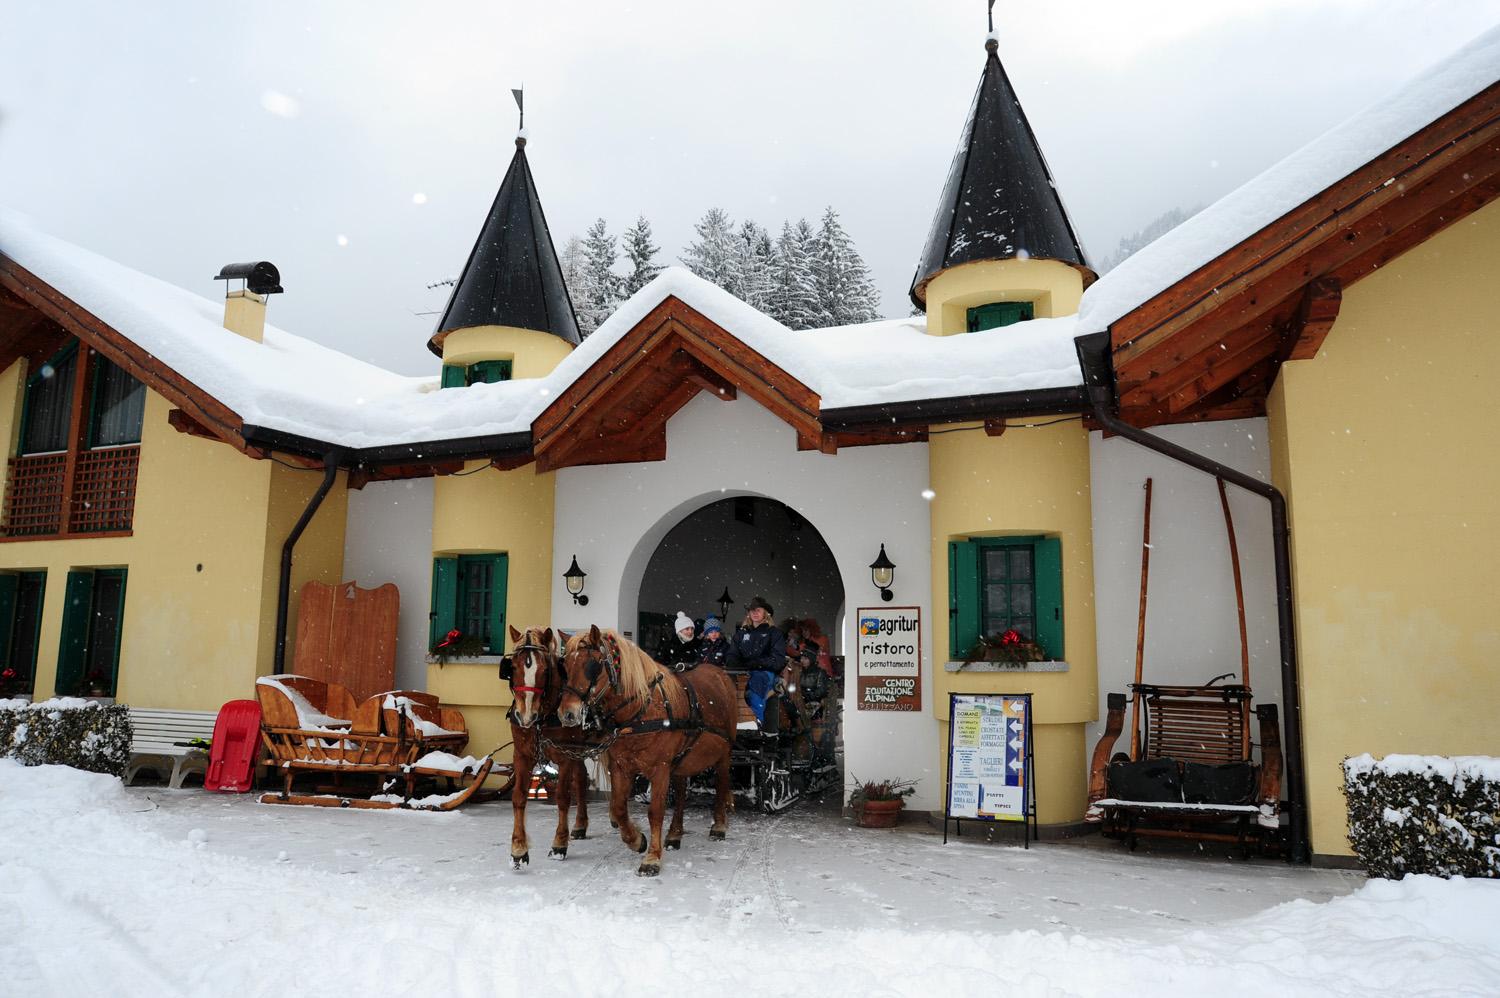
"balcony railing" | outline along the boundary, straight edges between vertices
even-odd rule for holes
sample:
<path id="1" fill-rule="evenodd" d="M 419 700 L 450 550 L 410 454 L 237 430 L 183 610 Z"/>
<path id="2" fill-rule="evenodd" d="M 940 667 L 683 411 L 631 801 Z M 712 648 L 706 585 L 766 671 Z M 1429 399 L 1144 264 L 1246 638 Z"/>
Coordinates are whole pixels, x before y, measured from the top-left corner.
<path id="1" fill-rule="evenodd" d="M 10 462 L 0 534 L 6 537 L 48 537 L 128 532 L 132 529 L 140 446 L 131 445 L 78 452 L 69 491 L 68 486 L 68 452 L 12 458 Z M 65 501 L 69 505 L 65 523 L 63 509 Z"/>

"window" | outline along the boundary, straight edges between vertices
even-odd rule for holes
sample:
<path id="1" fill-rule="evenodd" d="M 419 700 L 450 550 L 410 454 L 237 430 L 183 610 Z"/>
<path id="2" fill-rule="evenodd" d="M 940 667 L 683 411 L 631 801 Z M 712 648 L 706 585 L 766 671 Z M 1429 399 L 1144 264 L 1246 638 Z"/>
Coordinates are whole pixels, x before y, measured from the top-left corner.
<path id="1" fill-rule="evenodd" d="M 967 331 L 974 332 L 997 328 L 1032 319 L 1034 315 L 1034 306 L 1032 302 L 995 302 L 967 309 Z"/>
<path id="2" fill-rule="evenodd" d="M 485 653 L 500 654 L 503 649 L 507 590 L 508 556 L 504 554 L 476 554 L 434 558 L 429 648 L 436 648 L 452 630 L 457 630 L 466 638 L 478 638 Z"/>
<path id="3" fill-rule="evenodd" d="M 982 635 L 993 636 L 1011 628 L 1038 642 L 1051 659 L 1063 659 L 1062 583 L 1060 539 L 1034 536 L 981 538 L 949 542 L 950 653 L 956 658 L 968 651 Z"/>
<path id="4" fill-rule="evenodd" d="M 67 576 L 61 643 L 58 662 L 56 689 L 60 695 L 85 695 L 114 696 L 117 684 L 126 586 L 126 569 L 73 569 Z"/>
<path id="5" fill-rule="evenodd" d="M 26 383 L 17 457 L 10 461 L 0 533 L 7 537 L 56 537 L 77 534 L 128 533 L 132 527 L 146 389 L 135 378 L 76 340 L 39 367 Z"/>
<path id="6" fill-rule="evenodd" d="M 510 380 L 512 375 L 512 360 L 507 360 L 480 361 L 470 365 L 443 365 L 441 388 L 464 387 L 469 385 L 483 383 L 493 383 Z"/>
<path id="7" fill-rule="evenodd" d="M 0 696 L 31 695 L 34 691 L 34 678 L 46 576 L 45 571 L 29 571 L 0 574 L 0 657 Z"/>

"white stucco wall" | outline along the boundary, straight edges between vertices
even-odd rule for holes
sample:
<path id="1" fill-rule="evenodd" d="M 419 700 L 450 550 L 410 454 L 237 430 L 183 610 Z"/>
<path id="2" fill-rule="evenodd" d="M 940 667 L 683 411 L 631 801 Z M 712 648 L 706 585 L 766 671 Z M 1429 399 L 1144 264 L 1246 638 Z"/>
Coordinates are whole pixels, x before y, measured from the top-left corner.
<path id="1" fill-rule="evenodd" d="M 1086 731 L 1090 750 L 1103 730 L 1105 694 L 1126 691 L 1134 676 L 1145 478 L 1153 478 L 1152 539 L 1144 663 L 1145 682 L 1200 684 L 1221 673 L 1240 673 L 1240 645 L 1231 563 L 1223 513 L 1214 478 L 1120 438 L 1106 439 L 1098 431 L 1090 434 L 1100 716 Z M 1273 553 L 1269 502 L 1229 484 L 1228 493 L 1240 556 L 1251 664 L 1251 683 L 1257 703 L 1280 703 L 1279 643 L 1276 627 Z M 1150 432 L 1265 481 L 1270 480 L 1270 454 L 1265 418 L 1157 427 Z"/>
<path id="2" fill-rule="evenodd" d="M 426 682 L 425 658 L 428 632 L 432 555 L 433 479 L 371 483 L 349 495 L 344 561 L 345 578 L 367 588 L 394 581 L 400 592 L 400 614 L 398 628 L 395 675 L 397 688 L 424 689 Z"/>
<path id="3" fill-rule="evenodd" d="M 639 589 L 648 560 L 665 534 L 685 516 L 712 501 L 736 495 L 759 495 L 777 499 L 801 513 L 826 541 L 839 566 L 846 599 L 839 646 L 853 648 L 851 628 L 857 607 L 881 605 L 867 568 L 883 543 L 896 566 L 896 605 L 920 605 L 923 613 L 923 711 L 905 714 L 853 711 L 853 699 L 846 688 L 844 724 L 846 771 L 865 779 L 900 777 L 921 779 L 912 808 L 941 809 L 942 797 L 936 722 L 931 713 L 932 668 L 929 511 L 921 493 L 929 482 L 926 444 L 851 448 L 834 455 L 797 451 L 794 430 L 747 398 L 726 403 L 703 394 L 674 416 L 667 426 L 667 459 L 661 462 L 566 469 L 558 473 L 554 552 L 554 623 L 567 629 L 596 624 L 634 629 Z M 562 589 L 561 576 L 574 553 L 588 576 L 589 607 L 576 607 Z M 845 685 L 852 689 L 855 664 L 849 661 Z"/>

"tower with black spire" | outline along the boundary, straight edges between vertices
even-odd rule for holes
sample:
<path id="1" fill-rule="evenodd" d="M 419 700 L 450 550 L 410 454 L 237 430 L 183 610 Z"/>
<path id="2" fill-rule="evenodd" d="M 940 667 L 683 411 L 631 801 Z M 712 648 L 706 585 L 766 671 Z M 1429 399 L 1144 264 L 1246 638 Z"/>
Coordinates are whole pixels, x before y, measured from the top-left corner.
<path id="1" fill-rule="evenodd" d="M 443 387 L 545 376 L 581 341 L 575 315 L 526 156 L 526 132 L 522 126 L 515 141 L 516 150 L 493 203 L 429 343 L 429 348 L 443 359 Z M 521 91 L 513 91 L 519 104 Z"/>
<path id="2" fill-rule="evenodd" d="M 941 335 L 978 331 L 1033 318 L 1075 313 L 1084 288 L 1095 280 L 1036 139 L 998 55 L 998 40 L 991 26 L 984 69 L 910 290 L 912 303 L 927 310 L 929 334 Z"/>

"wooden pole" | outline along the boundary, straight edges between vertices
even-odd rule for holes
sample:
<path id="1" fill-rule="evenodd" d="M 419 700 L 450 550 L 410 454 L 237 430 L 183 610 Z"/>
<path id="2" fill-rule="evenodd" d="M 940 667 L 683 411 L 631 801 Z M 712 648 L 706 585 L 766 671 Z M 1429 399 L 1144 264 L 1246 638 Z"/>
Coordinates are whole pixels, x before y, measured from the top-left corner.
<path id="1" fill-rule="evenodd" d="M 1141 559 L 1141 576 L 1134 681 L 1133 686 L 1138 686 L 1142 681 L 1149 570 L 1152 489 L 1153 481 L 1149 476 L 1145 482 L 1144 520 Z M 1140 727 L 1139 723 L 1140 707 L 1139 692 L 1132 688 L 1131 754 L 1132 761 L 1139 758 Z"/>
<path id="2" fill-rule="evenodd" d="M 1248 690 L 1250 685 L 1248 639 L 1240 563 L 1231 509 L 1228 502 L 1225 481 L 1221 478 L 1215 478 L 1226 523 L 1236 600 L 1241 649 L 1242 683 Z M 1243 751 L 1247 759 L 1250 747 L 1250 732 L 1248 722 L 1242 726 Z"/>

